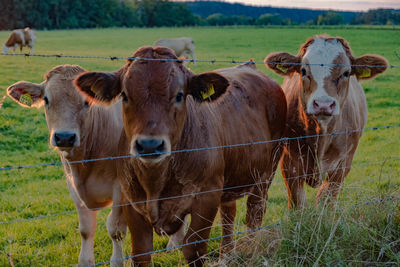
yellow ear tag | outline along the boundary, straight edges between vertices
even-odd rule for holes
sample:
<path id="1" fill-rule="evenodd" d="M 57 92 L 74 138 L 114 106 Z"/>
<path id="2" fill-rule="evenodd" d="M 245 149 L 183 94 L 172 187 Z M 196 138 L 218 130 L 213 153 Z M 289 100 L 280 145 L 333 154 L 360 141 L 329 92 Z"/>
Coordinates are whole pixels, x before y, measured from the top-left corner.
<path id="1" fill-rule="evenodd" d="M 203 100 L 204 100 L 215 94 L 215 92 L 213 84 L 209 84 L 208 87 L 208 91 L 206 92 L 201 91 L 200 93 L 201 93 Z"/>
<path id="2" fill-rule="evenodd" d="M 285 73 L 287 73 L 288 68 L 283 66 L 279 64 L 277 64 L 276 67 L 278 69 L 282 72 Z"/>
<path id="3" fill-rule="evenodd" d="M 94 88 L 92 87 L 90 89 L 95 95 L 96 93 L 96 92 Z"/>
<path id="4" fill-rule="evenodd" d="M 371 69 L 369 68 L 363 68 L 362 74 L 358 77 L 361 78 L 367 78 L 371 76 Z"/>
<path id="5" fill-rule="evenodd" d="M 24 93 L 26 94 L 21 95 L 19 101 L 23 104 L 28 105 L 26 106 L 31 106 L 33 103 L 33 101 L 30 94 L 28 93 Z"/>

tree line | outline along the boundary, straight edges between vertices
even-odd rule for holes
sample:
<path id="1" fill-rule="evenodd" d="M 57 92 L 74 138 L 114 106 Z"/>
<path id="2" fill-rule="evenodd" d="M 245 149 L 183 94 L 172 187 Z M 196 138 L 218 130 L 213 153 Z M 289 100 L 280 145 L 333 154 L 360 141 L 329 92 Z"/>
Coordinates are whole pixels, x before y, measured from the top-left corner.
<path id="1" fill-rule="evenodd" d="M 312 25 L 334 25 L 349 24 L 349 14 L 334 11 L 320 12 L 318 16 L 305 22 L 296 20 L 296 16 L 281 15 L 280 13 L 267 13 L 257 16 L 235 15 L 227 9 L 220 9 L 221 13 L 216 13 L 203 17 L 196 14 L 200 2 L 195 2 L 197 6 L 192 3 L 180 3 L 167 0 L 0 0 L 1 5 L 0 12 L 0 30 L 8 30 L 18 28 L 23 28 L 27 26 L 38 29 L 60 29 L 106 27 L 128 27 L 195 26 L 252 25 L 297 25 L 301 24 Z M 391 25 L 400 25 L 400 10 L 377 9 L 362 13 L 354 13 L 350 24 Z M 239 4 L 232 4 L 233 8 Z M 202 2 L 206 5 L 211 2 Z M 225 5 L 229 3 L 220 3 Z"/>

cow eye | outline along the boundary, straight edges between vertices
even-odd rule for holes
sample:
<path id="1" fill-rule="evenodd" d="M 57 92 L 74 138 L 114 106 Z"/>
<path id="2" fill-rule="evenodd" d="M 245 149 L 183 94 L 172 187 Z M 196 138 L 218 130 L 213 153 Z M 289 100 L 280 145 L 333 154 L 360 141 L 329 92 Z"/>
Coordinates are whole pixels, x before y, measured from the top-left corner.
<path id="1" fill-rule="evenodd" d="M 84 103 L 84 107 L 87 108 L 90 106 L 88 102 L 86 100 Z"/>
<path id="2" fill-rule="evenodd" d="M 43 98 L 46 106 L 48 106 L 49 102 L 47 97 L 46 96 Z"/>
<path id="3" fill-rule="evenodd" d="M 126 102 L 128 101 L 128 99 L 124 91 L 123 93 L 122 91 L 121 96 L 123 101 Z"/>
<path id="4" fill-rule="evenodd" d="M 348 78 L 350 73 L 348 72 L 350 71 L 346 71 L 341 75 L 345 78 Z"/>
<path id="5" fill-rule="evenodd" d="M 302 68 L 301 71 L 301 76 L 304 77 L 307 75 L 306 69 L 304 68 Z"/>
<path id="6" fill-rule="evenodd" d="M 184 93 L 182 92 L 178 92 L 178 94 L 177 94 L 175 99 L 175 103 L 181 103 L 183 101 Z"/>

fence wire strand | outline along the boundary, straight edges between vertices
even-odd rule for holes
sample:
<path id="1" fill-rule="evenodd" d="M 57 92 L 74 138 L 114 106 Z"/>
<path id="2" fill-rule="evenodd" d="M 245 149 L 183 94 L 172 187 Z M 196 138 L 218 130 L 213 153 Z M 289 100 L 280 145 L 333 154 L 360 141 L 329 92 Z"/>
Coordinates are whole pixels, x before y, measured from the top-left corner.
<path id="1" fill-rule="evenodd" d="M 394 125 L 378 126 L 369 128 L 350 130 L 335 132 L 331 133 L 310 135 L 306 136 L 292 137 L 287 137 L 278 139 L 258 141 L 251 142 L 238 144 L 216 146 L 210 147 L 195 148 L 189 149 L 176 150 L 168 152 L 161 152 L 140 154 L 117 156 L 100 158 L 90 159 L 75 161 L 55 162 L 20 166 L 13 166 L 1 167 L 0 171 L 29 168 L 40 167 L 54 166 L 76 164 L 83 163 L 87 163 L 99 161 L 120 159 L 135 158 L 145 156 L 151 156 L 167 154 L 171 154 L 187 152 L 196 152 L 201 151 L 223 149 L 228 148 L 232 148 L 262 144 L 272 143 L 277 142 L 288 142 L 286 141 L 305 139 L 311 138 L 333 136 L 350 134 L 354 133 L 372 131 L 400 127 L 400 124 L 392 124 Z"/>

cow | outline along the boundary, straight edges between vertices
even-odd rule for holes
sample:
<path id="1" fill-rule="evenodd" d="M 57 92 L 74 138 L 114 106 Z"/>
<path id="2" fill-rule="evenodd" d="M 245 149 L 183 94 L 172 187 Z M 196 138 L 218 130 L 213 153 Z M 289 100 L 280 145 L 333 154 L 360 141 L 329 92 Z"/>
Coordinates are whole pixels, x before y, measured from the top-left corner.
<path id="1" fill-rule="evenodd" d="M 187 214 L 191 214 L 191 222 L 184 239 L 183 254 L 189 266 L 203 266 L 207 249 L 207 239 L 219 206 L 221 214 L 223 236 L 232 233 L 236 209 L 236 200 L 248 193 L 246 222 L 248 229 L 254 229 L 261 225 L 266 206 L 267 191 L 279 161 L 282 149 L 279 142 L 268 142 L 251 146 L 242 146 L 230 148 L 190 150 L 197 148 L 204 148 L 278 139 L 284 134 L 286 114 L 286 101 L 282 90 L 278 84 L 255 68 L 254 62 L 230 68 L 195 75 L 178 60 L 172 50 L 164 47 L 144 47 L 138 48 L 132 57 L 152 60 L 131 59 L 120 69 L 114 72 L 89 72 L 81 74 L 75 81 L 77 89 L 85 93 L 91 102 L 108 105 L 122 98 L 124 128 L 119 143 L 120 149 L 134 156 L 125 160 L 118 175 L 123 194 L 133 205 L 124 207 L 124 212 L 132 237 L 132 258 L 135 266 L 148 266 L 151 259 L 149 252 L 153 250 L 153 228 L 158 233 L 172 234 L 182 227 L 182 222 Z M 232 247 L 232 236 L 222 240 L 220 255 Z M 172 153 L 178 150 L 184 150 L 179 153 Z"/>
<path id="2" fill-rule="evenodd" d="M 288 114 L 286 132 L 286 136 L 290 138 L 285 144 L 281 162 L 281 168 L 288 194 L 288 208 L 302 208 L 308 205 L 304 189 L 304 183 L 314 188 L 320 188 L 317 194 L 316 203 L 322 203 L 335 199 L 340 191 L 341 184 L 350 171 L 353 158 L 367 120 L 367 110 L 366 97 L 359 81 L 372 78 L 386 70 L 388 63 L 385 58 L 377 55 L 366 55 L 359 57 L 354 57 L 347 41 L 340 37 L 331 37 L 327 35 L 318 35 L 308 39 L 300 48 L 297 56 L 284 52 L 271 53 L 265 59 L 266 66 L 281 75 L 285 76 L 282 86 L 287 99 Z M 315 135 L 323 135 L 317 137 L 297 139 L 292 138 Z M 353 131 L 346 134 L 328 135 L 332 133 Z"/>
<path id="3" fill-rule="evenodd" d="M 10 86 L 7 90 L 9 96 L 23 107 L 36 107 L 45 106 L 45 115 L 50 134 L 50 145 L 56 148 L 60 155 L 63 164 L 69 191 L 78 211 L 79 227 L 81 238 L 81 248 L 79 258 L 79 266 L 89 266 L 94 264 L 94 256 L 93 245 L 96 228 L 96 211 L 112 204 L 116 205 L 120 203 L 120 186 L 116 176 L 116 161 L 100 161 L 88 163 L 70 164 L 70 162 L 118 155 L 118 141 L 114 141 L 118 137 L 122 129 L 121 102 L 108 109 L 103 109 L 96 107 L 90 107 L 83 96 L 76 91 L 72 82 L 75 77 L 85 70 L 76 65 L 61 65 L 53 68 L 45 76 L 45 81 L 39 84 L 24 81 L 20 81 Z M 122 248 L 122 243 L 126 230 L 126 224 L 121 212 L 121 207 L 115 206 L 107 218 L 107 229 L 113 243 L 112 266 L 121 266 L 120 262 L 114 260 L 123 257 Z"/>
<path id="4" fill-rule="evenodd" d="M 22 52 L 22 48 L 26 46 L 30 48 L 30 54 L 31 56 L 34 52 L 34 46 L 36 39 L 36 32 L 28 27 L 24 29 L 17 29 L 13 30 L 13 31 L 6 42 L 3 46 L 2 49 L 4 54 L 8 53 L 10 49 L 13 49 L 14 54 L 18 46 L 19 46 L 20 50 L 20 52 Z"/>
<path id="5" fill-rule="evenodd" d="M 162 46 L 167 47 L 171 49 L 175 52 L 176 56 L 179 57 L 183 56 L 185 60 L 186 59 L 187 59 L 190 54 L 192 57 L 193 63 L 195 67 L 196 65 L 195 47 L 193 39 L 189 37 L 181 37 L 179 38 L 159 39 L 154 44 L 154 46 Z"/>

